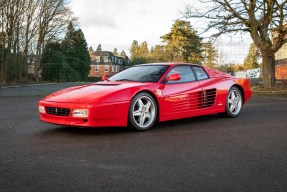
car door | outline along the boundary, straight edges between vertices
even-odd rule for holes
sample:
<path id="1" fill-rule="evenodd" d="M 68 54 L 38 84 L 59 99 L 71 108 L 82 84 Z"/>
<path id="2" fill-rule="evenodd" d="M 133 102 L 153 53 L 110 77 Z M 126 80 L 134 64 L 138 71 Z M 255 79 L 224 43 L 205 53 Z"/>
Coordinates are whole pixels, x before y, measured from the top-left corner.
<path id="1" fill-rule="evenodd" d="M 201 108 L 207 110 L 211 109 L 211 107 L 213 107 L 215 103 L 217 94 L 217 90 L 214 81 L 216 80 L 209 78 L 209 77 L 205 70 L 200 66 L 192 66 L 192 68 L 201 87 L 202 87 L 202 91 L 199 94 L 199 104 L 198 102 L 199 108 Z"/>
<path id="2" fill-rule="evenodd" d="M 188 116 L 188 114 L 191 114 L 194 110 L 198 109 L 198 93 L 202 90 L 199 83 L 196 79 L 196 77 L 190 65 L 179 65 L 173 67 L 167 75 L 167 77 L 174 73 L 180 74 L 180 80 L 172 81 L 165 82 L 162 86 L 162 94 L 164 107 L 163 112 L 163 116 L 168 117 L 166 116 L 183 117 Z"/>

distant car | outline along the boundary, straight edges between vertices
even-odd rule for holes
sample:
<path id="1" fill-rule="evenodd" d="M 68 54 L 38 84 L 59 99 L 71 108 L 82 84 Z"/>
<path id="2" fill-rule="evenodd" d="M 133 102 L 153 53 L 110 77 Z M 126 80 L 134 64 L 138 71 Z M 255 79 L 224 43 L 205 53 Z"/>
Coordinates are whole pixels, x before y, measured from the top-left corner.
<path id="1" fill-rule="evenodd" d="M 150 129 L 157 122 L 165 121 L 203 115 L 218 113 L 228 117 L 235 117 L 239 115 L 242 107 L 251 96 L 250 81 L 244 78 L 236 78 L 228 74 L 204 66 L 192 64 L 168 63 L 159 63 L 155 64 L 144 64 L 135 66 L 127 69 L 109 78 L 104 78 L 104 80 L 96 83 L 64 89 L 50 95 L 39 101 L 38 106 L 40 114 L 40 119 L 45 122 L 62 125 L 84 127 L 93 127 L 130 126 L 136 130 L 142 131 Z"/>

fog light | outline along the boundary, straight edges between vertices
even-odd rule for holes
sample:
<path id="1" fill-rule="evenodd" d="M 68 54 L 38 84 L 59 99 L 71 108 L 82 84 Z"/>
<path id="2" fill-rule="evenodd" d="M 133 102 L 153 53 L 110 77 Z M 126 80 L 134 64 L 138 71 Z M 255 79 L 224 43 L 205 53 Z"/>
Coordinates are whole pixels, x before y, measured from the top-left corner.
<path id="1" fill-rule="evenodd" d="M 73 117 L 79 117 L 84 118 L 88 117 L 88 110 L 86 109 L 74 109 L 73 111 L 73 115 L 72 113 Z"/>
<path id="2" fill-rule="evenodd" d="M 40 105 L 38 107 L 40 113 L 45 113 L 45 107 Z"/>

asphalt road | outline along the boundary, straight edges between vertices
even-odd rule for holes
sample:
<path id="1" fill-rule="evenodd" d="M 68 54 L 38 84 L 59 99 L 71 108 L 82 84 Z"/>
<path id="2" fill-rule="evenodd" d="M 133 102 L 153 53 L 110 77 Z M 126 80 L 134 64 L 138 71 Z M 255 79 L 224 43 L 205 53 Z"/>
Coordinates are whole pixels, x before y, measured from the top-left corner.
<path id="1" fill-rule="evenodd" d="M 145 132 L 133 132 L 123 128 L 91 129 L 70 128 L 47 124 L 40 122 L 38 118 L 37 102 L 41 97 L 0 97 L 0 143 L 1 147 L 0 166 L 0 191 L 6 192 L 27 191 L 45 191 L 49 192 L 66 191 L 97 191 L 101 192 L 112 191 L 132 192 L 151 191 L 185 191 L 189 192 L 198 191 L 236 191 L 240 192 L 247 191 L 260 192 L 269 191 L 287 191 L 287 96 L 253 96 L 238 118 L 228 119 L 213 115 L 160 123 L 152 130 Z"/>

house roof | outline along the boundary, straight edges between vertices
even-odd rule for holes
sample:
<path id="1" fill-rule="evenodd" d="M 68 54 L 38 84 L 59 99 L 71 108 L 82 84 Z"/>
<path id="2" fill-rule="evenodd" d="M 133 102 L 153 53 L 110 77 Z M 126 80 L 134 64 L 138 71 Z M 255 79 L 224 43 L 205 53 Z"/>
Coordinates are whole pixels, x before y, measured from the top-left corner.
<path id="1" fill-rule="evenodd" d="M 118 58 L 129 60 L 129 57 L 127 56 L 122 56 L 114 55 L 112 52 L 108 51 L 95 51 L 91 53 L 96 56 L 108 56 L 113 57 L 111 56 Z"/>
<path id="2" fill-rule="evenodd" d="M 96 51 L 93 53 L 97 56 L 114 56 L 112 52 L 106 51 Z"/>

